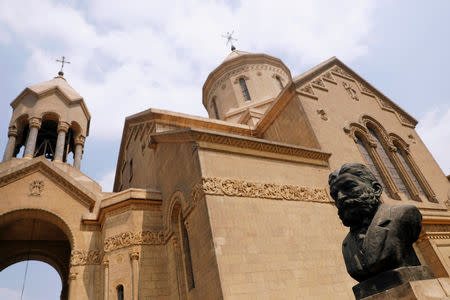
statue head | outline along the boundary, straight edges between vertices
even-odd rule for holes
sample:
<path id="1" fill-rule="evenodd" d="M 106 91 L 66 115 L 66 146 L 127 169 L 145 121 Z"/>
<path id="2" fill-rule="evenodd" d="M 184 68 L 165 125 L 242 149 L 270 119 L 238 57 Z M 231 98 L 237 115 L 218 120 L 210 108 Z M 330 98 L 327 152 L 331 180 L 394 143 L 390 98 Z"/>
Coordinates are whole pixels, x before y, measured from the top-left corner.
<path id="1" fill-rule="evenodd" d="M 329 176 L 330 195 L 335 201 L 336 206 L 338 209 L 338 214 L 344 225 L 350 227 L 359 227 L 370 223 L 378 207 L 381 202 L 379 198 L 382 192 L 382 187 L 375 177 L 365 165 L 358 163 L 346 163 L 340 168 L 331 173 Z"/>

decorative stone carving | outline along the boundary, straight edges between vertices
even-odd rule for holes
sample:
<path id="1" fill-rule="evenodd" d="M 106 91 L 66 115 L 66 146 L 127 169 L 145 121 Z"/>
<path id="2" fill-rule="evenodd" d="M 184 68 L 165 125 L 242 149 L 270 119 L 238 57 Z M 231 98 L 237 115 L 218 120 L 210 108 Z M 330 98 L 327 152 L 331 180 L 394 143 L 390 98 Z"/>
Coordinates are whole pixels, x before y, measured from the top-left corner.
<path id="1" fill-rule="evenodd" d="M 86 250 L 76 249 L 71 252 L 71 258 L 70 262 L 71 266 L 73 266 L 90 265 L 101 264 L 102 260 L 102 256 L 100 251 L 98 250 Z"/>
<path id="2" fill-rule="evenodd" d="M 44 188 L 44 181 L 42 180 L 34 180 L 30 182 L 29 186 L 30 194 L 28 195 L 33 196 L 40 196 Z"/>
<path id="3" fill-rule="evenodd" d="M 415 137 L 411 134 L 409 134 L 408 137 L 414 145 L 415 143 L 416 145 L 416 142 Z"/>
<path id="4" fill-rule="evenodd" d="M 300 91 L 305 93 L 308 94 L 315 95 L 313 89 L 311 85 L 308 84 L 306 85 L 300 89 Z"/>
<path id="5" fill-rule="evenodd" d="M 342 83 L 344 87 L 347 91 L 353 100 L 354 99 L 355 101 L 359 101 L 359 99 L 357 95 L 356 90 L 348 83 L 344 81 L 343 83 L 342 81 Z"/>
<path id="6" fill-rule="evenodd" d="M 129 256 L 130 256 L 130 260 L 139 260 L 139 256 L 140 256 L 139 250 L 136 249 L 132 249 L 134 250 L 130 251 Z"/>
<path id="7" fill-rule="evenodd" d="M 109 252 L 114 250 L 128 247 L 138 245 L 161 245 L 165 243 L 165 236 L 164 232 L 160 231 L 143 231 L 141 232 L 125 232 L 112 237 L 106 238 L 104 242 L 104 251 Z"/>
<path id="8" fill-rule="evenodd" d="M 85 142 L 85 137 L 82 135 L 77 135 L 79 136 L 75 137 L 74 142 L 75 145 L 81 145 L 83 146 Z"/>
<path id="9" fill-rule="evenodd" d="M 18 130 L 16 126 L 13 125 L 9 127 L 8 130 L 8 137 L 13 136 L 15 136 L 15 138 L 18 134 Z"/>
<path id="10" fill-rule="evenodd" d="M 29 128 L 37 128 L 39 129 L 41 127 L 42 121 L 41 119 L 37 118 L 30 118 L 29 121 Z"/>
<path id="11" fill-rule="evenodd" d="M 332 72 L 327 72 L 323 74 L 322 77 L 323 79 L 336 84 L 336 81 L 331 73 Z"/>
<path id="12" fill-rule="evenodd" d="M 215 178 L 203 178 L 201 182 L 194 186 L 191 195 L 193 203 L 197 203 L 205 194 L 210 195 L 222 195 L 238 197 L 261 198 L 279 200 L 302 201 L 310 202 L 331 203 L 332 201 L 328 196 L 325 189 L 288 185 L 283 185 L 263 183 L 257 183 L 238 180 Z"/>
<path id="13" fill-rule="evenodd" d="M 63 132 L 67 133 L 70 126 L 71 125 L 66 122 L 60 122 L 58 123 L 57 132 L 63 131 Z"/>
<path id="14" fill-rule="evenodd" d="M 70 272 L 69 275 L 69 281 L 72 281 L 76 279 L 78 274 L 79 273 L 74 272 Z"/>
<path id="15" fill-rule="evenodd" d="M 109 259 L 105 257 L 104 257 L 102 261 L 102 263 L 103 267 L 108 268 L 109 266 Z"/>
<path id="16" fill-rule="evenodd" d="M 324 83 L 320 77 L 317 78 L 312 81 L 312 84 L 314 84 L 323 88 L 327 88 L 326 87 Z"/>
<path id="17" fill-rule="evenodd" d="M 336 67 L 332 69 L 332 72 L 338 73 L 337 74 L 348 78 L 353 79 L 352 76 L 341 68 L 337 66 Z"/>
<path id="18" fill-rule="evenodd" d="M 317 112 L 323 120 L 327 121 L 328 119 L 327 113 L 323 110 L 325 109 L 319 109 L 321 110 L 317 110 Z"/>
<path id="19" fill-rule="evenodd" d="M 358 83 L 362 92 L 372 95 L 373 94 L 371 90 L 364 85 L 363 83 L 359 82 Z"/>

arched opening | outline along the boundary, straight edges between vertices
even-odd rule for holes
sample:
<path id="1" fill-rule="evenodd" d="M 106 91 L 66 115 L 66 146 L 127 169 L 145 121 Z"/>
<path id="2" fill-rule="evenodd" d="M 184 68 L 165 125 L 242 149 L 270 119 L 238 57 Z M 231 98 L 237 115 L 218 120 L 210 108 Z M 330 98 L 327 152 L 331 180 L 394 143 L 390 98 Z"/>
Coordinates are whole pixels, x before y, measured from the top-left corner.
<path id="1" fill-rule="evenodd" d="M 117 300 L 124 300 L 124 288 L 122 284 L 118 285 L 116 289 L 117 291 Z"/>
<path id="2" fill-rule="evenodd" d="M 241 87 L 241 89 L 245 99 L 245 101 L 250 101 L 251 99 L 250 94 L 245 80 L 242 76 L 240 79 L 239 77 L 239 83 Z"/>
<path id="3" fill-rule="evenodd" d="M 176 201 L 173 206 L 171 217 L 171 228 L 173 232 L 175 266 L 176 268 L 176 275 L 177 279 L 179 296 L 181 299 L 185 299 L 188 292 L 195 288 L 194 276 L 193 271 L 189 237 L 185 224 L 180 203 Z"/>
<path id="4" fill-rule="evenodd" d="M 23 290 L 23 299 L 59 299 L 62 291 L 62 279 L 56 269 L 49 264 L 41 261 L 32 260 L 27 262 L 25 261 L 13 264 L 1 271 L 0 272 L 0 286 L 1 290 L 0 295 L 0 299 L 20 299 Z M 24 274 L 27 270 L 27 280 L 23 286 Z"/>
<path id="5" fill-rule="evenodd" d="M 23 115 L 16 119 L 14 127 L 15 126 L 17 129 L 17 136 L 15 144 L 13 153 L 13 157 L 23 157 L 26 140 L 29 131 L 28 122 L 28 115 Z"/>
<path id="6" fill-rule="evenodd" d="M 0 272 L 10 266 L 19 262 L 37 260 L 51 265 L 57 272 L 61 279 L 62 285 L 60 299 L 67 299 L 68 295 L 68 280 L 71 250 L 73 241 L 70 231 L 66 224 L 57 216 L 48 212 L 40 210 L 18 210 L 0 216 Z M 28 282 L 33 281 L 35 278 L 28 276 L 24 279 Z M 25 276 L 17 279 L 23 281 Z M 35 277 L 40 274 L 34 274 Z"/>

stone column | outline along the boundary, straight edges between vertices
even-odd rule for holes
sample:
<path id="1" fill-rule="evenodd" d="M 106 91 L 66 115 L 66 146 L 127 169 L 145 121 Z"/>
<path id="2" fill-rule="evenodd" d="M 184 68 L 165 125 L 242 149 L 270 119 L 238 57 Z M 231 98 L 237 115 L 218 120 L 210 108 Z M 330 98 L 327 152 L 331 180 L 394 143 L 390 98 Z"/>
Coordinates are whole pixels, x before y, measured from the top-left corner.
<path id="1" fill-rule="evenodd" d="M 102 263 L 104 268 L 104 295 L 103 300 L 108 300 L 109 298 L 109 260 L 106 258 L 105 257 Z"/>
<path id="2" fill-rule="evenodd" d="M 69 124 L 65 122 L 60 122 L 59 121 L 57 130 L 58 134 L 56 146 L 54 162 L 61 162 L 63 158 L 66 134 L 69 128 Z"/>
<path id="3" fill-rule="evenodd" d="M 69 283 L 69 295 L 68 300 L 72 300 L 76 299 L 77 292 L 75 288 L 75 282 L 77 278 L 78 273 L 77 273 L 72 270 L 71 270 L 69 274 L 68 285 Z"/>
<path id="4" fill-rule="evenodd" d="M 81 135 L 80 135 L 76 137 L 74 141 L 75 145 L 74 161 L 73 165 L 75 168 L 80 169 L 81 165 L 81 161 L 83 152 L 83 148 L 85 140 L 85 137 Z"/>
<path id="5" fill-rule="evenodd" d="M 33 158 L 36 145 L 37 135 L 41 125 L 41 119 L 37 118 L 30 118 L 29 123 L 29 132 L 25 148 L 24 154 L 24 158 Z"/>
<path id="6" fill-rule="evenodd" d="M 15 146 L 16 142 L 17 134 L 17 129 L 15 126 L 11 126 L 9 129 L 8 134 L 8 142 L 6 146 L 3 158 L 3 161 L 6 161 L 11 159 L 14 153 Z"/>
<path id="7" fill-rule="evenodd" d="M 129 253 L 132 266 L 132 300 L 137 300 L 139 299 L 138 295 L 139 279 L 139 266 L 138 262 L 139 258 L 139 254 L 138 250 L 133 250 L 133 251 Z"/>

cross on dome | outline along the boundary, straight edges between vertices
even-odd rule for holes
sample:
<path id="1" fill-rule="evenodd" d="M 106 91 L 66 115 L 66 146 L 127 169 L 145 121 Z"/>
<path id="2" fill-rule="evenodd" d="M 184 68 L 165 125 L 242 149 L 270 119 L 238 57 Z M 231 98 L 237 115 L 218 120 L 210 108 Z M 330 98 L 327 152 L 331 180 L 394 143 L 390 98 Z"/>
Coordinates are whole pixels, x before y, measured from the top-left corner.
<path id="1" fill-rule="evenodd" d="M 71 62 L 65 60 L 65 56 L 62 56 L 62 60 L 58 60 L 58 59 L 55 61 L 60 62 L 61 62 L 61 68 L 59 72 L 58 71 L 58 75 L 62 76 L 64 75 L 63 70 L 64 64 L 67 63 L 65 64 L 70 64 Z"/>

